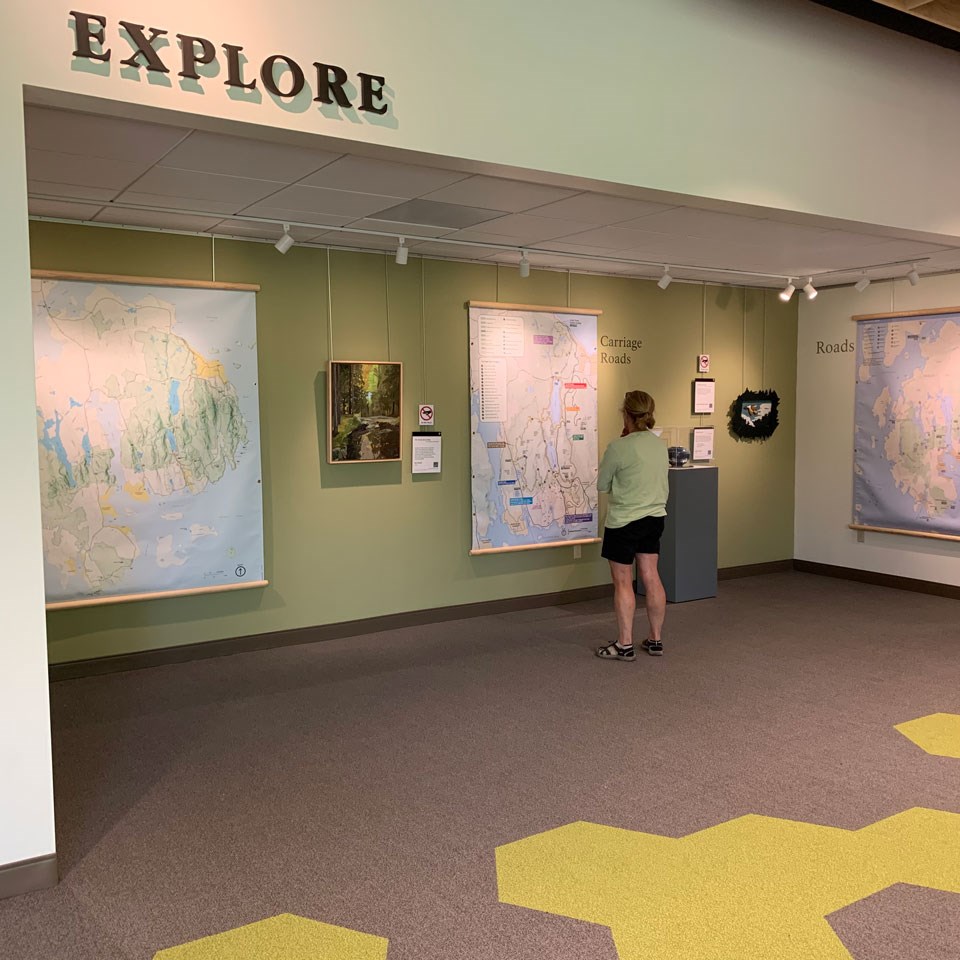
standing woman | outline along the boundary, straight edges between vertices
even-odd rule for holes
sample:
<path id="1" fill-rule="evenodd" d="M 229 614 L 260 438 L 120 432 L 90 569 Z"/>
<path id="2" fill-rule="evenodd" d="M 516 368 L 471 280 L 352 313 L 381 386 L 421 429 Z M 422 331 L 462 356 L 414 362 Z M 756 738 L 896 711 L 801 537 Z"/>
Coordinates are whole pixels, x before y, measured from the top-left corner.
<path id="1" fill-rule="evenodd" d="M 624 430 L 620 438 L 609 444 L 601 461 L 598 478 L 598 491 L 610 494 L 601 555 L 608 560 L 615 591 L 614 602 L 618 625 L 618 641 L 597 649 L 597 657 L 618 660 L 634 660 L 633 625 L 636 603 L 633 585 L 633 563 L 636 558 L 639 577 L 644 586 L 649 635 L 640 645 L 649 655 L 662 656 L 661 631 L 665 615 L 666 597 L 657 567 L 668 494 L 668 456 L 665 444 L 650 431 L 655 424 L 653 398 L 645 392 L 637 390 L 626 393 L 622 409 Z"/>

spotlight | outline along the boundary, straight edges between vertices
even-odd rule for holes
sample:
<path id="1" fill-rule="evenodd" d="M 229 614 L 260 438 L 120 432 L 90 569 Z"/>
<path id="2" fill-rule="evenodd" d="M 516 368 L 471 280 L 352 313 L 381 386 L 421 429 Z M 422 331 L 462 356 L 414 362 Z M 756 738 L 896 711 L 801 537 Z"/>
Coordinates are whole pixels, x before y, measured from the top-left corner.
<path id="1" fill-rule="evenodd" d="M 284 233 L 275 244 L 275 249 L 282 254 L 285 254 L 296 242 L 289 232 L 289 224 L 283 224 L 284 229 Z"/>
<path id="2" fill-rule="evenodd" d="M 804 285 L 803 290 L 808 300 L 813 300 L 817 297 L 818 293 L 812 282 L 812 277 L 808 277 L 807 283 Z"/>
<path id="3" fill-rule="evenodd" d="M 405 245 L 405 240 L 401 236 L 395 255 L 395 262 L 399 265 L 406 265 L 408 261 L 409 249 Z"/>
<path id="4" fill-rule="evenodd" d="M 784 302 L 788 302 L 791 298 L 796 288 L 791 279 L 788 279 L 787 284 L 782 291 L 778 294 L 780 299 Z"/>
<path id="5" fill-rule="evenodd" d="M 665 266 L 663 275 L 658 281 L 657 286 L 662 290 L 666 290 L 671 283 L 673 279 L 669 271 L 669 267 Z"/>
<path id="6" fill-rule="evenodd" d="M 519 262 L 519 274 L 521 278 L 528 278 L 530 273 L 530 262 L 526 255 L 525 251 L 521 251 L 521 258 Z"/>
<path id="7" fill-rule="evenodd" d="M 871 281 L 868 277 L 864 276 L 856 282 L 854 287 L 857 292 L 862 292 L 869 286 Z"/>
<path id="8" fill-rule="evenodd" d="M 915 264 L 911 264 L 911 269 L 907 275 L 907 278 L 912 286 L 916 286 L 920 282 L 920 277 Z"/>

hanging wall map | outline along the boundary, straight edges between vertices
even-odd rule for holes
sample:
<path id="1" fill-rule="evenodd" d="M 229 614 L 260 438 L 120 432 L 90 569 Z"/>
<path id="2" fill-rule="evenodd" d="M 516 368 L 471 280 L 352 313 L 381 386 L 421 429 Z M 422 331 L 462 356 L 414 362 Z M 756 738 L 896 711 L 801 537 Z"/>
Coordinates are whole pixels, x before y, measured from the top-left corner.
<path id="1" fill-rule="evenodd" d="M 263 584 L 264 575 L 258 405 L 255 296 L 252 290 L 207 289 L 34 277 L 33 290 L 40 481 L 46 590 L 48 605 Z"/>
<path id="2" fill-rule="evenodd" d="M 957 496 L 960 489 L 960 312 L 933 312 L 921 315 L 893 315 L 860 319 L 857 325 L 854 484 L 854 526 L 960 537 L 960 513 Z"/>
<path id="3" fill-rule="evenodd" d="M 472 554 L 595 541 L 598 533 L 597 321 L 600 311 L 471 302 L 469 306 L 471 399 Z"/>

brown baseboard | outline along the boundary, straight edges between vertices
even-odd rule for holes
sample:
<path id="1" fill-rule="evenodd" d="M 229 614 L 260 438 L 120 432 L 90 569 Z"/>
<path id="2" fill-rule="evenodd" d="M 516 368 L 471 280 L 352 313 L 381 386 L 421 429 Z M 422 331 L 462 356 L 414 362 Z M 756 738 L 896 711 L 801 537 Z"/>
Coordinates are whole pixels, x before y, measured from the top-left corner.
<path id="1" fill-rule="evenodd" d="M 7 865 L 0 866 L 0 900 L 52 887 L 59 883 L 59 877 L 56 853 Z"/>
<path id="2" fill-rule="evenodd" d="M 499 614 L 547 606 L 561 605 L 612 596 L 612 585 L 602 585 L 571 589 L 565 591 L 421 610 L 343 622 L 185 645 L 104 657 L 50 664 L 49 679 L 54 682 L 275 648 L 338 639 L 414 626 Z"/>
<path id="3" fill-rule="evenodd" d="M 844 567 L 801 560 L 793 560 L 793 568 L 797 571 L 903 590 L 954 599 L 960 599 L 960 586 L 952 585 Z"/>
<path id="4" fill-rule="evenodd" d="M 727 580 L 790 571 L 794 569 L 794 563 L 792 559 L 783 560 L 722 568 L 718 570 L 718 580 Z"/>

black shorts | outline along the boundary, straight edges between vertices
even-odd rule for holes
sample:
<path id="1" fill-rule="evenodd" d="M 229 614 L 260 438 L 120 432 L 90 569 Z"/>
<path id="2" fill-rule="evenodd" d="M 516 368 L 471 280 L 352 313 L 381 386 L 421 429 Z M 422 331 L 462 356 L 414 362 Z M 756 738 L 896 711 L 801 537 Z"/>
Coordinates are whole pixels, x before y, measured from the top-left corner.
<path id="1" fill-rule="evenodd" d="M 625 565 L 634 563 L 635 554 L 660 554 L 660 541 L 664 528 L 665 517 L 660 516 L 649 516 L 633 521 L 622 527 L 616 528 L 605 527 L 601 555 L 605 559 Z"/>

